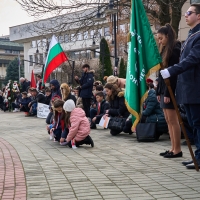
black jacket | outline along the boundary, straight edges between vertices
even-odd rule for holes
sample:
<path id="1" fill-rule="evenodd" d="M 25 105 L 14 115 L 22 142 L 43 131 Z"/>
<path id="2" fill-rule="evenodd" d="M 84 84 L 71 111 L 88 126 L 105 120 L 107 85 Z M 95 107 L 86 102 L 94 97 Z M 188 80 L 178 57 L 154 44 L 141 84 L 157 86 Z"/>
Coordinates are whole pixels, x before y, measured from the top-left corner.
<path id="1" fill-rule="evenodd" d="M 92 98 L 93 93 L 92 95 L 92 93 L 94 80 L 94 74 L 93 74 L 94 72 L 92 71 L 90 71 L 86 73 L 83 73 L 82 77 L 77 82 L 80 84 L 81 88 L 79 92 L 79 96 L 83 98 Z"/>
<path id="2" fill-rule="evenodd" d="M 26 81 L 26 80 L 22 83 L 21 84 L 21 88 L 20 92 L 25 92 L 26 91 L 27 93 L 27 90 L 30 85 L 30 81 Z"/>
<path id="3" fill-rule="evenodd" d="M 177 64 L 168 68 L 169 73 L 172 77 L 178 75 L 176 91 L 177 104 L 200 104 L 200 24 L 198 24 L 190 31 L 190 35 L 189 37 L 182 46 L 181 53 L 180 62 Z"/>
<path id="4" fill-rule="evenodd" d="M 45 104 L 46 98 L 44 94 L 42 93 L 38 93 L 34 100 L 32 102 L 31 100 L 31 105 L 35 103 L 41 103 Z"/>
<path id="5" fill-rule="evenodd" d="M 110 105 L 107 101 L 103 100 L 100 105 L 100 111 L 99 115 L 96 116 L 96 120 L 99 121 L 100 121 L 101 117 L 105 114 L 106 110 L 109 110 L 110 106 Z M 98 102 L 96 102 L 96 107 L 98 110 Z"/>
<path id="6" fill-rule="evenodd" d="M 109 102 L 110 104 L 110 106 L 108 114 L 113 117 L 122 116 L 124 118 L 128 118 L 130 114 L 126 107 L 125 102 L 124 96 L 121 97 L 115 96 L 114 100 L 113 100 Z"/>
<path id="7" fill-rule="evenodd" d="M 3 104 L 4 103 L 4 99 L 3 96 L 0 96 L 0 104 Z"/>
<path id="8" fill-rule="evenodd" d="M 181 44 L 180 42 L 177 42 L 173 50 L 172 54 L 169 59 L 168 64 L 168 66 L 173 66 L 175 64 L 179 63 L 180 56 Z M 156 94 L 157 96 L 163 94 L 165 98 L 166 97 L 170 97 L 170 95 L 166 85 L 163 78 L 162 77 L 160 73 L 159 73 L 157 89 L 156 90 Z M 169 78 L 170 80 L 170 84 L 173 92 L 175 95 L 175 91 L 177 82 L 177 76 L 174 76 Z"/>
<path id="9" fill-rule="evenodd" d="M 76 106 L 76 97 L 70 93 L 69 93 L 68 97 L 65 99 L 63 100 L 66 101 L 70 99 L 72 99 L 74 102 Z"/>
<path id="10" fill-rule="evenodd" d="M 160 104 L 157 100 L 156 93 L 154 89 L 150 89 L 152 90 L 149 90 L 147 99 L 145 101 L 145 109 L 142 113 L 143 116 L 146 116 L 146 122 L 148 123 L 152 122 L 153 123 L 157 123 L 156 129 L 157 133 L 161 134 L 164 133 L 168 132 L 168 127 L 165 119 L 164 114 L 161 108 L 160 109 Z"/>

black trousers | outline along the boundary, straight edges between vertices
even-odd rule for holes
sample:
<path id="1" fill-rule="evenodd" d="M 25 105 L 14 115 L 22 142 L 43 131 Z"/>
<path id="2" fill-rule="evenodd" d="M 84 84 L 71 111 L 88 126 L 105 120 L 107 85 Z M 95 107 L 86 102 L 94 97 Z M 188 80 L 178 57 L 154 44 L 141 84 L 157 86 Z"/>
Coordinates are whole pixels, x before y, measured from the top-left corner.
<path id="1" fill-rule="evenodd" d="M 91 98 L 82 98 L 83 108 L 84 106 L 83 110 L 84 109 L 86 116 L 86 117 L 90 117 L 90 102 Z"/>

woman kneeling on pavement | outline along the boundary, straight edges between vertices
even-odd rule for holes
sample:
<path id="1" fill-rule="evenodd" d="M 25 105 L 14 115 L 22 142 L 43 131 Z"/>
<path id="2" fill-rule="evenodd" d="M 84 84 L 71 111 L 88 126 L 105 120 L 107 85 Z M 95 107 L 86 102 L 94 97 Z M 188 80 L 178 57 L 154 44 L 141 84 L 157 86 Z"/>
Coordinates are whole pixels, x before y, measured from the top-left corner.
<path id="1" fill-rule="evenodd" d="M 107 94 L 106 100 L 110 103 L 110 107 L 106 112 L 104 116 L 115 117 L 121 117 L 126 119 L 128 118 L 130 114 L 125 104 L 124 94 L 119 87 L 115 84 L 107 83 L 104 88 L 105 88 L 106 96 Z M 111 129 L 110 130 L 110 134 L 114 136 L 119 134 L 119 133 L 123 131 L 123 130 L 126 126 L 126 124 L 125 122 L 124 128 L 120 131 L 115 130 Z M 129 132 L 131 133 L 131 128 Z"/>

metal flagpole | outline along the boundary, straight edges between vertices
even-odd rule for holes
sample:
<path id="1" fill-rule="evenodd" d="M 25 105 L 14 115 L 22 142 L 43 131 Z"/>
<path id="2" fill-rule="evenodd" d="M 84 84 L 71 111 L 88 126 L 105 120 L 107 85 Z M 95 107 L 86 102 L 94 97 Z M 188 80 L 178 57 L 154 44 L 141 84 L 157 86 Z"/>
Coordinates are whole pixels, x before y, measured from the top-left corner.
<path id="1" fill-rule="evenodd" d="M 20 52 L 19 50 L 18 57 L 18 63 L 19 61 L 18 65 L 19 75 L 19 81 L 20 79 L 20 73 L 21 75 L 20 68 Z"/>

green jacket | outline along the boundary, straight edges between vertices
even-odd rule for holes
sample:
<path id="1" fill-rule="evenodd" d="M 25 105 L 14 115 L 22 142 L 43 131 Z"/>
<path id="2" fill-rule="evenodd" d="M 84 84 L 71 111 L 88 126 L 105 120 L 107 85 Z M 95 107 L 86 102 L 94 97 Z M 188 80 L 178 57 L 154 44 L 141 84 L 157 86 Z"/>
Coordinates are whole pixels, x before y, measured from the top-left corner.
<path id="1" fill-rule="evenodd" d="M 168 131 L 168 127 L 165 119 L 164 114 L 161 108 L 160 109 L 160 104 L 157 100 L 156 93 L 154 89 L 150 89 L 152 90 L 149 90 L 147 99 L 145 101 L 145 110 L 143 110 L 142 115 L 146 116 L 146 122 L 158 123 L 157 124 L 157 133 L 161 134 L 163 133 L 167 133 Z"/>

